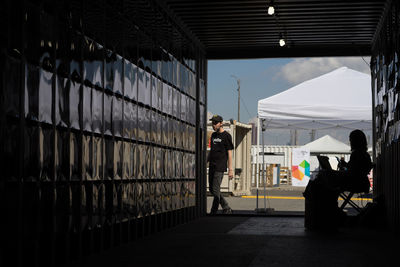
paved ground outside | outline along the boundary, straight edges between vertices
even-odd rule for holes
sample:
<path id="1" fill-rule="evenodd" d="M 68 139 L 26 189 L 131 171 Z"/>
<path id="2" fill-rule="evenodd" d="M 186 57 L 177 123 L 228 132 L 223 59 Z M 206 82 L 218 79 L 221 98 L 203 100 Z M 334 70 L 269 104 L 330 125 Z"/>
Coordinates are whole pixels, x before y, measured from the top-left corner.
<path id="1" fill-rule="evenodd" d="M 298 215 L 302 215 L 305 210 L 305 201 L 302 193 L 304 192 L 305 188 L 303 187 L 282 186 L 282 187 L 266 188 L 266 196 L 264 201 L 264 189 L 259 189 L 258 208 L 263 209 L 265 205 L 267 209 L 273 209 L 273 212 L 281 214 L 287 212 Z M 256 193 L 254 190 L 250 196 L 232 196 L 226 195 L 226 199 L 233 210 L 241 212 L 254 212 L 257 206 L 257 198 Z M 359 206 L 364 207 L 371 199 L 370 195 L 360 198 L 354 195 L 353 199 Z M 211 208 L 213 197 L 209 195 L 207 198 L 207 211 L 209 212 Z M 346 210 L 351 214 L 353 211 L 349 206 Z M 339 199 L 339 205 L 343 202 Z"/>

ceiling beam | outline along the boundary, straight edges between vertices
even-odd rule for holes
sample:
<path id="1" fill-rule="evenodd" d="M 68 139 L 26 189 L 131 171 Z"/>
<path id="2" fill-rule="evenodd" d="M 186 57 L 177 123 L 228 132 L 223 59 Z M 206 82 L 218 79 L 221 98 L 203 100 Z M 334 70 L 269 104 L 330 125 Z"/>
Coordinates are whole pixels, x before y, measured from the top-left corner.
<path id="1" fill-rule="evenodd" d="M 275 0 L 275 15 L 269 16 L 267 12 L 268 0 L 165 0 L 166 4 L 204 46 L 209 58 L 243 58 L 292 56 L 314 56 L 367 55 L 371 54 L 371 42 L 386 5 L 383 0 L 346 0 Z M 277 42 L 281 32 L 285 37 L 287 45 L 281 49 Z"/>
<path id="2" fill-rule="evenodd" d="M 257 47 L 253 47 L 247 50 L 231 48 L 206 49 L 206 58 L 210 60 L 235 59 L 269 58 L 290 57 L 310 57 L 343 56 L 371 56 L 371 49 L 369 45 L 359 46 L 326 46 L 322 45 L 318 47 L 312 45 L 308 46 L 302 46 L 290 48 L 280 47 L 273 48 Z"/>

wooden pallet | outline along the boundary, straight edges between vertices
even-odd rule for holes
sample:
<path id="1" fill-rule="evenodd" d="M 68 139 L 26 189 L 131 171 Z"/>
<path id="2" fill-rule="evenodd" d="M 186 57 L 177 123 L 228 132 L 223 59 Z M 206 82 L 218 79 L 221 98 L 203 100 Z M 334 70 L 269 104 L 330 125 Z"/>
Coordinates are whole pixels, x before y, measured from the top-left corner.
<path id="1" fill-rule="evenodd" d="M 281 167 L 280 170 L 280 184 L 290 185 L 291 183 L 291 177 L 289 172 L 289 168 L 287 167 Z"/>

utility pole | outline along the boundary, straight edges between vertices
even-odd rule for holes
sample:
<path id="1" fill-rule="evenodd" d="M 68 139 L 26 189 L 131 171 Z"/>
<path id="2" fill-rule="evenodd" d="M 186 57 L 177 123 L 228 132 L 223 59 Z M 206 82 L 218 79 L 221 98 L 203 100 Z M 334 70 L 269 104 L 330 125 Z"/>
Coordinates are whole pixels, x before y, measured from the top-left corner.
<path id="1" fill-rule="evenodd" d="M 298 145 L 298 131 L 295 129 L 291 130 L 290 129 L 291 139 L 290 144 L 292 145 L 296 145 L 294 146 Z"/>
<path id="2" fill-rule="evenodd" d="M 235 78 L 237 82 L 238 87 L 237 92 L 238 90 L 238 114 L 237 121 L 240 122 L 240 79 L 235 76 L 236 75 L 231 75 L 231 77 Z"/>
<path id="3" fill-rule="evenodd" d="M 316 130 L 314 129 L 312 129 L 310 133 L 310 140 L 311 142 L 315 140 Z"/>

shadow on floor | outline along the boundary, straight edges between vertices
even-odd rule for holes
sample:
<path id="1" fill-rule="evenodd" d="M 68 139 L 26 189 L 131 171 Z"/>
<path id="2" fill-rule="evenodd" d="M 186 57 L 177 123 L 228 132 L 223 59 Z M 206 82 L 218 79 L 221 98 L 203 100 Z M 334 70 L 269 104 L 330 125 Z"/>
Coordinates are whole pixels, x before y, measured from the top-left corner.
<path id="1" fill-rule="evenodd" d="M 90 256 L 81 264 L 72 264 L 68 266 L 94 266 L 98 267 L 107 266 L 227 266 L 325 266 L 393 266 L 392 262 L 397 262 L 397 255 L 398 251 L 393 244 L 395 240 L 390 233 L 383 230 L 354 227 L 340 228 L 337 232 L 331 233 L 311 232 L 304 229 L 304 217 L 298 216 L 206 216 L 191 222 L 110 250 L 100 254 Z"/>

